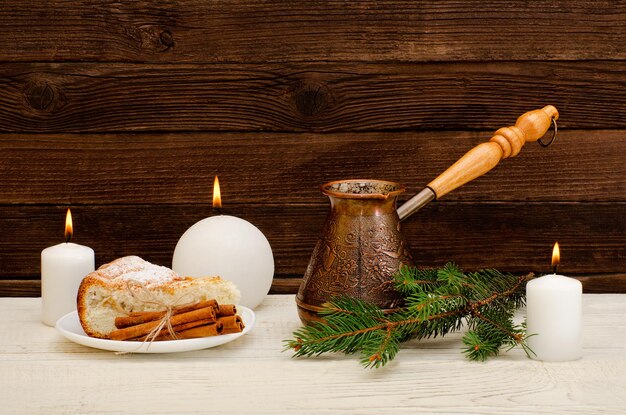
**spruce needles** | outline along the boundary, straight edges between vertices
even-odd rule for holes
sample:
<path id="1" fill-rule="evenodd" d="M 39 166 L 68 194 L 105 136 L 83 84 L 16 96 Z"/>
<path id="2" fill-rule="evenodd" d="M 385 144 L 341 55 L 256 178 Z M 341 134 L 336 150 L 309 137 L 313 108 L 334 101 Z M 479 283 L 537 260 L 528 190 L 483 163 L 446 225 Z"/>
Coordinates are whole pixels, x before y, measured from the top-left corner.
<path id="1" fill-rule="evenodd" d="M 515 310 L 525 303 L 525 282 L 534 275 L 516 276 L 490 269 L 472 273 L 464 273 L 455 265 L 450 263 L 439 269 L 420 269 L 413 267 L 402 267 L 395 277 L 395 289 L 405 297 L 404 306 L 397 312 L 386 314 L 379 307 L 355 298 L 337 297 L 325 304 L 321 314 L 324 322 L 301 327 L 293 333 L 295 339 L 285 340 L 285 349 L 291 349 L 295 352 L 294 356 L 316 356 L 330 352 L 359 353 L 361 363 L 366 367 L 380 367 L 394 359 L 400 348 L 400 344 L 408 340 L 442 336 L 448 333 L 460 330 L 464 321 L 468 329 L 462 340 L 465 347 L 462 352 L 472 361 L 483 361 L 498 354 L 502 348 L 522 347 L 527 354 L 532 354 L 526 343 L 527 337 L 524 325 L 514 324 L 513 317 Z"/>

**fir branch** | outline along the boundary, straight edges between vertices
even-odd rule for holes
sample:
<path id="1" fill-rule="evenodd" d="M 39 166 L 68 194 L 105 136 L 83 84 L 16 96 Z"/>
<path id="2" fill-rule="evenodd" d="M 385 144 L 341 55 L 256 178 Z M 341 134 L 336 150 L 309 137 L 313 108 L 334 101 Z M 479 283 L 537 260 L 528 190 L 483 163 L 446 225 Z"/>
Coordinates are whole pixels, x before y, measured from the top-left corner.
<path id="1" fill-rule="evenodd" d="M 491 325 L 509 337 L 517 343 L 521 342 L 523 338 L 523 334 L 514 329 L 505 326 L 489 318 L 480 312 L 478 311 L 473 311 L 472 315 L 476 316 L 479 319 Z M 507 320 L 509 318 L 507 315 Z"/>
<path id="2" fill-rule="evenodd" d="M 509 297 L 515 294 L 520 294 L 519 291 L 520 288 L 524 283 L 535 276 L 531 272 L 530 274 L 523 276 L 518 277 L 517 279 L 511 287 L 502 291 L 497 291 L 487 298 L 477 302 L 475 306 L 481 306 L 489 303 L 500 298 Z M 491 277 L 500 278 L 505 277 L 504 275 L 494 270 L 486 270 L 485 272 L 489 273 Z M 475 272 L 473 275 L 477 275 Z"/>
<path id="3" fill-rule="evenodd" d="M 361 353 L 361 364 L 367 367 L 381 367 L 394 358 L 399 351 L 400 343 L 413 338 L 419 339 L 440 336 L 461 329 L 464 320 L 469 329 L 462 340 L 466 347 L 463 352 L 471 360 L 484 360 L 499 353 L 501 348 L 521 346 L 527 354 L 532 353 L 526 343 L 525 325 L 518 326 L 513 323 L 514 310 L 525 302 L 524 284 L 532 275 L 517 277 L 490 269 L 465 275 L 455 264 L 447 264 L 442 269 L 419 269 L 412 267 L 402 267 L 395 277 L 394 288 L 405 296 L 405 306 L 396 312 L 387 315 L 379 307 L 358 299 L 347 297 L 334 298 L 325 305 L 320 313 L 324 321 L 299 328 L 294 333 L 294 339 L 285 341 L 285 349 L 293 349 L 295 356 L 316 356 L 328 352 Z"/>
<path id="4" fill-rule="evenodd" d="M 437 269 L 420 269 L 413 267 L 401 267 L 395 277 L 395 287 L 398 292 L 404 295 L 412 294 L 417 289 L 432 289 L 439 285 L 437 278 Z"/>
<path id="5" fill-rule="evenodd" d="M 393 359 L 399 350 L 400 344 L 397 334 L 391 327 L 387 327 L 386 330 L 376 332 L 380 338 L 378 342 L 375 335 L 373 336 L 370 342 L 364 345 L 361 354 L 361 363 L 366 367 L 379 367 L 384 365 L 389 361 Z"/>

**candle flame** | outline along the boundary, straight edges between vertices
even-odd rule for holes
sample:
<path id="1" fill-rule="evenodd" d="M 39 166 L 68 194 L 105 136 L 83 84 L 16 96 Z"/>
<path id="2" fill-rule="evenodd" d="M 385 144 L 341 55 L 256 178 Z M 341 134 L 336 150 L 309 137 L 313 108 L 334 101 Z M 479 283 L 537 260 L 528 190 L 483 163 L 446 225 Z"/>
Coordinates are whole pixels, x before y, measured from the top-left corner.
<path id="1" fill-rule="evenodd" d="M 552 267 L 555 267 L 559 265 L 560 263 L 560 250 L 558 242 L 555 242 L 553 249 L 552 257 L 552 261 L 551 263 Z"/>
<path id="2" fill-rule="evenodd" d="M 213 194 L 213 208 L 217 209 L 222 208 L 221 194 L 219 180 L 217 174 L 214 179 Z"/>
<path id="3" fill-rule="evenodd" d="M 67 242 L 69 242 L 71 239 L 73 235 L 73 223 L 72 218 L 71 211 L 68 207 L 66 215 L 65 228 L 65 232 L 64 234 Z"/>

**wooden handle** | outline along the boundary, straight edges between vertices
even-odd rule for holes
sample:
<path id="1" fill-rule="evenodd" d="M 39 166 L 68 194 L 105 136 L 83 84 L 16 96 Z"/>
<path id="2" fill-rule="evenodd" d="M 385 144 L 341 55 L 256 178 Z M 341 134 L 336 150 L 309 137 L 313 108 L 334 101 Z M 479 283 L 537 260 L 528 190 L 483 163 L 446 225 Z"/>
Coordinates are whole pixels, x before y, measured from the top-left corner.
<path id="1" fill-rule="evenodd" d="M 516 156 L 527 141 L 535 141 L 542 137 L 550 127 L 552 119 L 558 119 L 559 114 L 554 106 L 549 105 L 543 108 L 527 112 L 518 118 L 514 126 L 500 128 L 488 142 L 480 144 L 469 151 L 443 173 L 427 185 L 435 192 L 437 199 L 453 190 L 486 173 L 492 169 L 503 159 Z"/>

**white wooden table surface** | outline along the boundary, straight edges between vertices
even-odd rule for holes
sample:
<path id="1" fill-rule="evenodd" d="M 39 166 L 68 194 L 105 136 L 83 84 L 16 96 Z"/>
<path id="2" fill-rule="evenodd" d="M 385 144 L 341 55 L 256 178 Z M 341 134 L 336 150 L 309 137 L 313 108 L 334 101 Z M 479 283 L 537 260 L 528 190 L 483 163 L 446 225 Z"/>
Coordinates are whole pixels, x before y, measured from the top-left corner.
<path id="1" fill-rule="evenodd" d="M 472 414 L 496 413 L 501 414 L 626 414 L 626 295 L 584 295 L 584 358 L 577 362 L 545 363 L 528 360 L 521 351 L 513 351 L 485 363 L 467 362 L 460 352 L 460 335 L 456 334 L 446 338 L 406 344 L 394 361 L 384 368 L 375 370 L 361 368 L 356 358 L 336 355 L 310 359 L 292 359 L 290 352 L 282 352 L 282 343 L 299 324 L 293 296 L 269 296 L 257 310 L 257 325 L 248 335 L 218 348 L 177 354 L 129 355 L 121 356 L 72 343 L 39 321 L 40 298 L 0 298 L 0 414 L 188 414 L 391 414 L 441 413 Z"/>

